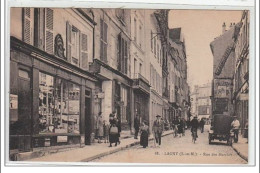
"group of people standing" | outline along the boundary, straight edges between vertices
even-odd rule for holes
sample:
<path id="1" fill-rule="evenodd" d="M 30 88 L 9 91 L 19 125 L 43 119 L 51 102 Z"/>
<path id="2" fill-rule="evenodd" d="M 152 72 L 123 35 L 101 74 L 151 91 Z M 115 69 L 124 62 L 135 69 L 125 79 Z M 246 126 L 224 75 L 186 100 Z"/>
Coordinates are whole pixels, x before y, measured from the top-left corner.
<path id="1" fill-rule="evenodd" d="M 121 123 L 118 119 L 114 110 L 109 116 L 109 123 L 108 125 L 104 119 L 103 121 L 102 112 L 99 112 L 96 122 L 96 132 L 98 140 L 98 143 L 102 143 L 101 140 L 103 137 L 105 143 L 110 143 L 109 147 L 112 147 L 112 145 L 114 142 L 116 147 L 118 143 L 119 145 L 120 143 L 120 137 L 121 127 Z"/>

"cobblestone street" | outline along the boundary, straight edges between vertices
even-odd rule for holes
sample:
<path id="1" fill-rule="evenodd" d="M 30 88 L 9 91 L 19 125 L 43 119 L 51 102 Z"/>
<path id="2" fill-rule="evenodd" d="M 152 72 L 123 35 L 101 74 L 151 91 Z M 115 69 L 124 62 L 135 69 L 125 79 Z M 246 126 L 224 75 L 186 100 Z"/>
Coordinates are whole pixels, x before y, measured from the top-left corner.
<path id="1" fill-rule="evenodd" d="M 169 135 L 162 138 L 162 144 L 160 148 L 154 148 L 154 144 L 151 140 L 148 148 L 143 148 L 140 146 L 135 146 L 125 150 L 103 157 L 99 159 L 93 160 L 93 162 L 112 162 L 147 163 L 171 163 L 200 164 L 246 164 L 247 162 L 238 156 L 236 152 L 229 146 L 227 146 L 225 142 L 214 141 L 210 146 L 208 143 L 208 132 L 198 133 L 199 137 L 194 145 L 191 140 L 191 135 L 189 130 L 186 131 L 186 136 L 173 138 L 173 136 Z"/>

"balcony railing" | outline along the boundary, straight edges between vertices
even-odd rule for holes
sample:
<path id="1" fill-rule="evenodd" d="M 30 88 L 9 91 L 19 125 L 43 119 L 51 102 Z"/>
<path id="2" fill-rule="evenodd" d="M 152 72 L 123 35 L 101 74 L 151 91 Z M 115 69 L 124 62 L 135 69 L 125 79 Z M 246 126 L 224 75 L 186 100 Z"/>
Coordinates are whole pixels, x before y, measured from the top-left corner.
<path id="1" fill-rule="evenodd" d="M 144 76 L 139 73 L 135 73 L 132 75 L 133 79 L 140 79 L 144 81 L 145 83 L 149 84 L 149 82 Z"/>
<path id="2" fill-rule="evenodd" d="M 132 75 L 132 77 L 134 81 L 133 85 L 135 89 L 136 88 L 142 89 L 145 90 L 148 94 L 150 90 L 150 88 L 149 81 L 143 76 L 139 73 L 136 73 Z"/>

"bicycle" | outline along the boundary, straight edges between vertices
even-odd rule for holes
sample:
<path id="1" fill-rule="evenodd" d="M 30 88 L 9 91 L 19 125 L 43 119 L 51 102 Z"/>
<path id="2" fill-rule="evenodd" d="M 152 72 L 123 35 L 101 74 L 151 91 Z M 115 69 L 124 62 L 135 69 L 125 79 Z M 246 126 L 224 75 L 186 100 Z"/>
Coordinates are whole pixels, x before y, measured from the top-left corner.
<path id="1" fill-rule="evenodd" d="M 192 141 L 194 144 L 197 138 L 197 129 L 193 129 L 192 132 Z"/>

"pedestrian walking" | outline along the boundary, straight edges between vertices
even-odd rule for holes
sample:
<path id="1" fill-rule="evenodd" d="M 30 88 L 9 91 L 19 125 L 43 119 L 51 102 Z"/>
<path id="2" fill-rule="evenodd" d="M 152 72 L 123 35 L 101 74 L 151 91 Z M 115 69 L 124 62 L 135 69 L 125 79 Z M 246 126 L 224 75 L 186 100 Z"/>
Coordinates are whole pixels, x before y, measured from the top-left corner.
<path id="1" fill-rule="evenodd" d="M 180 116 L 179 118 L 178 116 L 177 124 L 178 132 L 178 136 L 181 137 L 183 132 L 183 123 Z"/>
<path id="2" fill-rule="evenodd" d="M 109 116 L 109 121 L 110 125 L 112 121 L 113 122 L 115 117 L 116 111 L 113 111 Z"/>
<path id="3" fill-rule="evenodd" d="M 236 116 L 234 116 L 234 119 L 231 124 L 232 129 L 234 133 L 234 142 L 237 143 L 238 141 L 238 135 L 239 131 L 240 123 Z"/>
<path id="4" fill-rule="evenodd" d="M 134 139 L 138 139 L 138 135 L 140 124 L 140 119 L 137 113 L 134 120 L 134 126 L 135 132 Z"/>
<path id="5" fill-rule="evenodd" d="M 164 128 L 164 123 L 161 119 L 160 117 L 162 116 L 158 115 L 157 114 L 156 119 L 153 124 L 153 132 L 155 137 L 156 143 L 157 144 L 160 146 L 161 144 L 161 136 L 163 132 Z"/>
<path id="6" fill-rule="evenodd" d="M 110 143 L 109 147 L 112 147 L 112 145 L 114 142 L 116 147 L 119 140 L 118 137 L 118 130 L 116 118 L 113 119 L 110 119 L 110 123 L 109 134 L 109 143 Z"/>
<path id="7" fill-rule="evenodd" d="M 104 134 L 103 125 L 103 121 L 102 112 L 99 112 L 97 119 L 96 123 L 97 122 L 96 128 L 97 126 L 97 133 L 98 143 L 102 143 L 101 140 Z"/>
<path id="8" fill-rule="evenodd" d="M 108 125 L 105 119 L 103 122 L 104 139 L 104 142 L 107 143 L 109 142 L 108 135 L 109 137 L 109 123 Z"/>
<path id="9" fill-rule="evenodd" d="M 182 132 L 182 136 L 185 136 L 186 124 L 186 122 L 184 118 L 182 118 L 182 121 L 181 119 L 183 128 Z"/>
<path id="10" fill-rule="evenodd" d="M 200 121 L 201 134 L 202 133 L 204 132 L 204 128 L 205 122 L 203 117 Z"/>
<path id="11" fill-rule="evenodd" d="M 141 128 L 140 129 L 140 135 L 141 133 L 140 138 L 140 145 L 144 147 L 142 148 L 146 148 L 148 145 L 149 128 L 146 122 L 144 121 L 142 124 Z"/>
<path id="12" fill-rule="evenodd" d="M 118 129 L 118 133 L 117 136 L 118 134 L 117 140 L 119 141 L 117 141 L 119 145 L 121 143 L 120 140 L 121 126 L 121 120 L 117 118 L 119 117 L 117 117 L 113 118 L 115 119 L 116 125 Z"/>
<path id="13" fill-rule="evenodd" d="M 174 133 L 173 132 L 174 137 L 177 137 L 178 133 L 178 122 L 176 117 L 175 117 L 172 123 L 173 123 L 173 131 Z"/>

